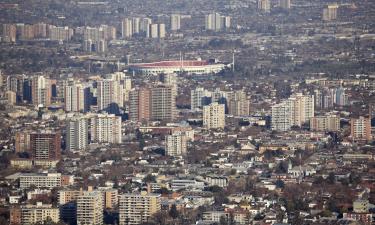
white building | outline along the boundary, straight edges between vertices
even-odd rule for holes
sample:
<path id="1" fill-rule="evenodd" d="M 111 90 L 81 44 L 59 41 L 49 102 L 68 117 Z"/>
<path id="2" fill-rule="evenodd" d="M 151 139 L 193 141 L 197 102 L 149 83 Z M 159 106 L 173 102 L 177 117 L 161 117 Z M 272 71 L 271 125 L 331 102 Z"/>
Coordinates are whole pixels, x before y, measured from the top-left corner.
<path id="1" fill-rule="evenodd" d="M 87 148 L 88 144 L 88 119 L 84 117 L 75 117 L 68 121 L 67 120 L 66 137 L 66 146 L 67 150 L 83 150 Z"/>
<path id="2" fill-rule="evenodd" d="M 21 189 L 25 189 L 31 187 L 31 186 L 35 186 L 39 188 L 51 188 L 60 187 L 61 185 L 61 174 L 59 173 L 24 173 L 19 176 L 19 181 L 20 187 Z"/>
<path id="3" fill-rule="evenodd" d="M 187 151 L 187 138 L 184 134 L 180 133 L 174 133 L 176 134 L 168 135 L 166 136 L 165 141 L 165 149 L 166 155 L 171 156 L 178 156 L 185 155 Z"/>
<path id="4" fill-rule="evenodd" d="M 97 115 L 91 118 L 91 141 L 93 142 L 104 143 L 112 143 L 116 144 L 122 142 L 121 123 L 121 117 L 117 116 L 113 114 L 97 114 Z"/>
<path id="5" fill-rule="evenodd" d="M 205 16 L 205 29 L 207 30 L 220 31 L 225 28 L 230 28 L 231 24 L 231 17 L 227 16 L 222 16 L 218 13 L 213 13 Z"/>
<path id="6" fill-rule="evenodd" d="M 110 110 L 113 108 L 119 107 L 123 107 L 124 106 L 124 102 L 123 98 L 124 96 L 123 92 L 124 88 L 120 81 L 115 80 L 111 79 L 102 79 L 104 80 L 99 80 L 97 84 L 97 93 L 98 109 L 101 110 Z"/>
<path id="7" fill-rule="evenodd" d="M 201 109 L 203 106 L 208 104 L 210 100 L 211 96 L 211 92 L 208 91 L 201 87 L 198 87 L 198 88 L 191 90 L 191 101 L 190 99 L 191 105 L 191 110 Z"/>
<path id="8" fill-rule="evenodd" d="M 133 33 L 133 27 L 132 20 L 128 18 L 124 18 L 126 19 L 123 19 L 121 26 L 122 30 L 122 37 L 123 39 L 130 38 L 132 37 Z"/>
<path id="9" fill-rule="evenodd" d="M 299 126 L 301 127 L 304 123 L 309 122 L 310 118 L 314 117 L 314 111 L 315 113 L 314 104 L 314 96 L 307 96 L 300 94 L 296 94 L 276 105 L 272 106 L 272 130 L 285 131 L 289 130 L 293 126 Z"/>
<path id="10" fill-rule="evenodd" d="M 73 85 L 69 85 L 64 88 L 64 108 L 66 112 L 86 112 L 88 109 L 88 105 L 87 101 L 88 95 L 88 89 L 86 88 L 81 84 L 71 84 Z"/>
<path id="11" fill-rule="evenodd" d="M 181 15 L 177 14 L 172 14 L 170 18 L 171 28 L 172 31 L 177 31 L 181 29 Z"/>

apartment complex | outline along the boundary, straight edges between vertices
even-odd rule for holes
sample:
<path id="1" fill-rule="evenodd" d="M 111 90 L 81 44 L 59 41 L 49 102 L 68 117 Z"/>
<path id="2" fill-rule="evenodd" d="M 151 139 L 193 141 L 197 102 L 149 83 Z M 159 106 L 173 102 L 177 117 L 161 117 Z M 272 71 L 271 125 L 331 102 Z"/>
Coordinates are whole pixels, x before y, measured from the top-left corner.
<path id="1" fill-rule="evenodd" d="M 60 187 L 62 184 L 62 175 L 59 173 L 24 173 L 19 176 L 19 185 L 21 189 L 31 188 L 29 187 L 34 186 L 35 186 L 39 188 L 51 188 Z"/>
<path id="2" fill-rule="evenodd" d="M 292 96 L 288 99 L 282 101 L 282 102 L 272 106 L 272 130 L 285 131 L 289 130 L 293 126 L 301 126 L 305 123 L 309 122 L 310 118 L 314 117 L 314 111 L 315 113 L 314 104 L 314 96 L 310 96 L 299 94 L 297 94 Z"/>
<path id="3" fill-rule="evenodd" d="M 206 30 L 221 31 L 221 30 L 230 28 L 231 24 L 231 17 L 227 16 L 223 16 L 218 13 L 212 13 L 205 16 L 205 28 Z"/>
<path id="4" fill-rule="evenodd" d="M 130 92 L 129 101 L 130 99 L 130 107 L 129 111 L 130 119 L 139 121 L 146 120 L 171 120 L 175 119 L 176 115 L 176 99 L 175 92 L 172 86 L 167 85 L 165 86 L 155 86 L 157 87 L 135 89 Z"/>
<path id="5" fill-rule="evenodd" d="M 165 149 L 166 155 L 171 156 L 181 156 L 186 154 L 187 150 L 187 139 L 188 139 L 186 135 L 180 132 L 170 135 L 167 135 L 165 139 Z"/>
<path id="6" fill-rule="evenodd" d="M 340 118 L 337 116 L 317 116 L 310 118 L 310 130 L 315 131 L 339 131 L 340 129 Z"/>
<path id="7" fill-rule="evenodd" d="M 362 116 L 358 118 L 353 118 L 350 120 L 351 126 L 351 136 L 353 140 L 365 141 L 369 141 L 372 140 L 371 127 L 371 121 L 369 118 L 363 117 Z"/>
<path id="8" fill-rule="evenodd" d="M 34 205 L 30 204 L 24 205 L 17 207 L 11 208 L 10 213 L 10 224 L 15 225 L 32 225 L 41 222 L 45 222 L 46 220 L 50 220 L 55 223 L 59 222 L 60 218 L 60 215 L 59 208 L 54 207 L 50 204 L 43 204 L 40 202 L 38 202 Z"/>
<path id="9" fill-rule="evenodd" d="M 48 131 L 41 131 L 39 132 L 30 134 L 30 141 L 31 155 L 33 159 L 38 160 L 59 160 L 61 157 L 61 136 L 60 132 Z"/>
<path id="10" fill-rule="evenodd" d="M 77 225 L 102 225 L 103 223 L 103 196 L 101 192 L 97 191 L 87 191 L 82 194 L 83 195 L 78 196 L 77 201 Z"/>
<path id="11" fill-rule="evenodd" d="M 143 193 L 137 194 L 133 193 L 120 195 L 119 202 L 119 225 L 135 225 L 140 224 L 149 220 L 151 216 L 160 210 L 160 194 L 149 194 L 145 192 L 141 192 Z"/>
<path id="12" fill-rule="evenodd" d="M 67 123 L 66 128 L 66 149 L 71 151 L 72 150 L 83 150 L 87 148 L 88 144 L 88 119 L 84 117 L 75 117 L 65 122 Z"/>
<path id="13" fill-rule="evenodd" d="M 223 129 L 225 126 L 225 106 L 226 105 L 215 102 L 203 107 L 203 126 L 209 129 L 215 129 L 219 128 Z"/>
<path id="14" fill-rule="evenodd" d="M 91 140 L 92 142 L 103 143 L 110 143 L 115 144 L 120 143 L 122 142 L 121 121 L 121 117 L 117 116 L 113 114 L 97 114 L 91 118 Z"/>

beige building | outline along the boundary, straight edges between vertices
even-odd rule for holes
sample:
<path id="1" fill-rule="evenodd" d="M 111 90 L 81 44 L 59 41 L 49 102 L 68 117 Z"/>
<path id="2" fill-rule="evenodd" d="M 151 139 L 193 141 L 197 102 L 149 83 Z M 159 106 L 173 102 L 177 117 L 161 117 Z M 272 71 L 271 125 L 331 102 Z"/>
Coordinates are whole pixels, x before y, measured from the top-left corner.
<path id="1" fill-rule="evenodd" d="M 14 225 L 30 225 L 35 224 L 39 222 L 43 222 L 49 219 L 54 222 L 56 223 L 60 221 L 59 213 L 59 209 L 54 207 L 51 206 L 53 205 L 47 204 L 43 204 L 39 202 L 35 205 L 26 205 L 14 208 L 11 209 L 11 219 L 10 223 Z"/>
<path id="2" fill-rule="evenodd" d="M 171 156 L 178 156 L 185 155 L 187 151 L 187 136 L 181 133 L 177 133 L 170 135 L 166 136 L 165 141 L 165 147 L 166 155 Z"/>
<path id="3" fill-rule="evenodd" d="M 230 93 L 227 94 L 228 114 L 235 116 L 248 116 L 249 114 L 249 105 L 250 105 L 249 101 L 245 92 L 241 90 L 242 91 L 237 91 Z"/>
<path id="4" fill-rule="evenodd" d="M 323 10 L 323 20 L 325 21 L 329 21 L 336 20 L 337 18 L 337 11 L 339 7 L 337 4 L 331 4 L 329 5 L 325 8 Z"/>
<path id="5" fill-rule="evenodd" d="M 215 102 L 203 107 L 203 124 L 205 128 L 211 129 L 224 128 L 225 126 L 225 105 L 223 104 L 219 104 Z"/>
<path id="6" fill-rule="evenodd" d="M 103 195 L 101 192 L 97 191 L 89 191 L 85 192 L 77 198 L 77 225 L 99 225 L 103 224 Z"/>
<path id="7" fill-rule="evenodd" d="M 102 189 L 104 190 L 99 190 L 103 193 L 104 201 L 104 208 L 109 209 L 113 209 L 117 207 L 118 203 L 118 190 L 116 189 Z"/>
<path id="8" fill-rule="evenodd" d="M 315 131 L 339 131 L 340 129 L 340 118 L 336 116 L 318 116 L 310 118 L 310 130 Z"/>
<path id="9" fill-rule="evenodd" d="M 13 105 L 15 105 L 17 101 L 16 98 L 17 100 L 16 92 L 11 91 L 7 91 L 6 93 L 6 97 L 8 102 L 8 104 Z"/>
<path id="10" fill-rule="evenodd" d="M 258 9 L 264 12 L 270 12 L 271 7 L 270 0 L 258 0 Z"/>
<path id="11" fill-rule="evenodd" d="M 160 200 L 160 194 L 148 194 L 145 192 L 138 194 L 126 194 L 120 195 L 119 210 L 119 225 L 133 225 L 140 224 L 143 222 L 147 222 L 153 214 L 157 213 L 161 209 Z"/>

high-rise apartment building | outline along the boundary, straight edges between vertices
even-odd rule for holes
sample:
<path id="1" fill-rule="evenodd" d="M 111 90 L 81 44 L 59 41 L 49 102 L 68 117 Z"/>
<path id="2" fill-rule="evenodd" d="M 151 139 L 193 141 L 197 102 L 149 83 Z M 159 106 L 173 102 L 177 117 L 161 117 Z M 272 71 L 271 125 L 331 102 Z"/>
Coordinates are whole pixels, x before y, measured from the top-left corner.
<path id="1" fill-rule="evenodd" d="M 179 14 L 172 14 L 170 18 L 171 28 L 172 31 L 177 31 L 181 29 L 181 15 Z"/>
<path id="2" fill-rule="evenodd" d="M 34 33 L 34 37 L 37 38 L 46 38 L 47 36 L 47 24 L 43 23 L 38 23 L 33 25 Z"/>
<path id="3" fill-rule="evenodd" d="M 149 38 L 149 28 L 152 23 L 152 19 L 148 18 L 142 18 L 140 22 L 140 26 L 139 28 L 140 32 L 145 34 L 147 38 L 148 36 Z"/>
<path id="4" fill-rule="evenodd" d="M 149 29 L 148 35 L 149 34 L 147 37 L 152 38 L 158 38 L 159 32 L 159 28 L 158 24 L 150 24 Z"/>
<path id="5" fill-rule="evenodd" d="M 172 86 L 157 86 L 151 88 L 151 119 L 154 120 L 166 120 L 170 121 L 175 119 L 176 117 L 176 97 Z"/>
<path id="6" fill-rule="evenodd" d="M 166 37 L 166 31 L 165 24 L 161 23 L 162 24 L 158 24 L 158 38 L 162 38 L 161 39 Z"/>
<path id="7" fill-rule="evenodd" d="M 135 225 L 143 223 L 148 221 L 153 214 L 157 213 L 161 209 L 160 198 L 160 194 L 148 194 L 145 192 L 141 192 L 143 193 L 137 194 L 133 193 L 120 195 L 119 202 L 119 225 Z"/>
<path id="8" fill-rule="evenodd" d="M 335 132 L 340 130 L 340 119 L 338 116 L 332 115 L 334 116 L 317 116 L 310 118 L 310 130 L 315 131 L 335 131 Z"/>
<path id="9" fill-rule="evenodd" d="M 66 26 L 64 27 L 58 27 L 51 25 L 49 25 L 48 28 L 48 36 L 50 40 L 61 41 L 70 41 L 74 33 L 73 29 L 70 28 Z"/>
<path id="10" fill-rule="evenodd" d="M 19 38 L 22 40 L 29 40 L 34 39 L 35 35 L 34 34 L 34 26 L 32 25 L 24 24 L 20 24 L 20 26 L 16 28 L 19 32 Z"/>
<path id="11" fill-rule="evenodd" d="M 113 115 L 114 114 L 97 114 L 97 115 L 91 118 L 91 140 L 92 142 L 103 143 L 110 143 L 117 144 L 122 142 L 121 121 L 121 117 Z"/>
<path id="12" fill-rule="evenodd" d="M 357 140 L 362 141 L 360 140 L 368 141 L 372 140 L 371 127 L 371 119 L 364 117 L 360 116 L 362 117 L 356 118 L 352 118 L 350 122 L 351 124 L 351 136 L 353 140 Z"/>
<path id="13" fill-rule="evenodd" d="M 231 21 L 231 17 L 227 16 L 222 16 L 218 13 L 213 13 L 205 16 L 205 29 L 208 30 L 219 31 L 225 28 L 229 28 L 230 26 Z"/>
<path id="14" fill-rule="evenodd" d="M 126 18 L 124 19 L 123 20 L 121 25 L 122 29 L 122 37 L 123 39 L 130 38 L 133 36 L 133 24 L 131 19 L 127 18 Z"/>
<path id="15" fill-rule="evenodd" d="M 167 135 L 165 138 L 165 152 L 167 154 L 165 155 L 177 157 L 175 156 L 181 156 L 186 155 L 187 149 L 187 137 L 185 134 L 181 133 L 175 133 L 171 135 Z"/>
<path id="16" fill-rule="evenodd" d="M 279 0 L 278 4 L 280 8 L 285 9 L 290 9 L 291 7 L 291 0 Z"/>
<path id="17" fill-rule="evenodd" d="M 270 12 L 271 7 L 270 0 L 258 0 L 258 9 L 264 12 Z"/>
<path id="18" fill-rule="evenodd" d="M 97 95 L 98 109 L 101 110 L 110 111 L 108 112 L 117 111 L 119 107 L 123 107 L 124 100 L 123 99 L 124 94 L 123 93 L 124 88 L 123 87 L 119 81 L 111 79 L 102 79 L 104 80 L 99 80 L 97 83 Z"/>
<path id="19" fill-rule="evenodd" d="M 295 95 L 294 95 L 290 98 L 294 103 L 294 111 L 295 109 L 294 116 L 294 120 L 293 125 L 299 126 L 301 127 L 302 125 L 310 120 L 310 118 L 314 117 L 315 110 L 314 103 L 314 96 L 303 95 L 300 93 Z"/>
<path id="20" fill-rule="evenodd" d="M 32 78 L 31 85 L 31 95 L 32 101 L 35 106 L 47 107 L 51 104 L 51 100 L 52 92 L 50 79 L 46 78 L 43 76 L 37 76 Z"/>
<path id="21" fill-rule="evenodd" d="M 151 119 L 151 102 L 150 104 L 151 98 L 151 92 L 149 88 L 138 88 L 140 89 L 135 89 L 129 92 L 129 101 L 130 105 L 129 110 L 129 118 L 130 120 L 139 121 L 143 121 L 143 120 L 147 121 Z"/>
<path id="22" fill-rule="evenodd" d="M 129 116 L 131 120 L 141 121 L 144 120 L 167 120 L 169 121 L 175 119 L 176 115 L 176 99 L 175 92 L 173 86 L 167 85 L 160 85 L 160 86 L 135 89 L 131 91 L 129 99 L 130 103 Z"/>
<path id="23" fill-rule="evenodd" d="M 73 85 L 69 85 L 65 86 L 64 91 L 64 108 L 66 112 L 84 112 L 88 111 L 89 105 L 89 101 L 88 103 L 89 97 L 89 88 L 86 87 L 82 84 L 71 84 Z"/>
<path id="24" fill-rule="evenodd" d="M 286 100 L 278 104 L 272 106 L 272 120 L 271 124 L 272 126 L 272 130 L 285 131 L 289 130 L 292 126 L 293 125 L 294 111 L 294 104 L 292 100 Z"/>
<path id="25" fill-rule="evenodd" d="M 82 195 L 78 196 L 77 201 L 77 225 L 102 225 L 103 223 L 103 195 L 101 192 L 97 191 L 85 191 Z"/>
<path id="26" fill-rule="evenodd" d="M 24 131 L 22 132 L 17 132 L 15 136 L 15 152 L 29 152 L 30 154 L 31 150 L 30 137 L 30 132 Z"/>
<path id="27" fill-rule="evenodd" d="M 60 132 L 56 132 L 50 131 L 46 130 L 48 131 L 42 131 L 35 133 L 31 133 L 30 136 L 30 145 L 32 158 L 36 160 L 59 160 L 61 157 L 61 136 Z"/>
<path id="28" fill-rule="evenodd" d="M 225 106 L 226 105 L 215 102 L 209 105 L 205 106 L 203 106 L 203 126 L 209 129 L 215 129 L 219 128 L 223 129 L 225 126 Z"/>
<path id="29" fill-rule="evenodd" d="M 16 25 L 12 24 L 3 24 L 2 39 L 3 42 L 16 42 Z"/>
<path id="30" fill-rule="evenodd" d="M 204 106 L 210 104 L 211 100 L 211 92 L 208 91 L 201 87 L 198 87 L 198 88 L 191 90 L 191 100 L 190 98 L 191 105 L 191 109 L 193 110 L 200 109 Z"/>
<path id="31" fill-rule="evenodd" d="M 331 4 L 329 5 L 325 8 L 323 10 L 323 15 L 322 17 L 323 21 L 329 21 L 336 20 L 337 18 L 337 11 L 339 7 L 337 4 Z"/>
<path id="32" fill-rule="evenodd" d="M 137 34 L 140 33 L 140 18 L 134 17 L 136 18 L 132 18 L 132 32 L 133 34 Z"/>
<path id="33" fill-rule="evenodd" d="M 88 119 L 84 117 L 75 117 L 67 121 L 66 130 L 66 146 L 67 150 L 83 150 L 87 148 L 88 144 Z"/>
<path id="34" fill-rule="evenodd" d="M 315 108 L 314 107 L 314 96 L 307 96 L 300 94 L 296 94 L 278 104 L 272 106 L 272 130 L 285 131 L 289 130 L 293 126 L 301 126 L 311 120 L 310 118 L 314 117 Z"/>
<path id="35" fill-rule="evenodd" d="M 235 116 L 248 116 L 249 114 L 249 105 L 250 105 L 249 101 L 245 92 L 241 90 L 242 91 L 239 91 L 231 92 L 228 97 L 227 95 L 228 114 Z"/>

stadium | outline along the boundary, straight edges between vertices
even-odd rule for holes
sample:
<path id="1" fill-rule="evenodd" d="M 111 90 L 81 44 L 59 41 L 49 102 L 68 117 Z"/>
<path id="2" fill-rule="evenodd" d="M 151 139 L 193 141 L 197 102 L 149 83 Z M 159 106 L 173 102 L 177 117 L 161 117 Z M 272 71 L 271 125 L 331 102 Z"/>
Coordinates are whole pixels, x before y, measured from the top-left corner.
<path id="1" fill-rule="evenodd" d="M 221 71 L 229 65 L 221 63 L 211 63 L 208 61 L 196 60 L 180 61 L 164 61 L 149 63 L 145 63 L 133 64 L 129 66 L 129 71 L 136 74 L 149 75 L 155 75 L 165 73 L 165 74 L 174 73 L 179 73 L 196 74 L 200 75 L 201 74 L 208 74 L 217 73 Z"/>

